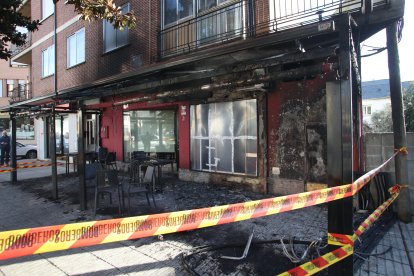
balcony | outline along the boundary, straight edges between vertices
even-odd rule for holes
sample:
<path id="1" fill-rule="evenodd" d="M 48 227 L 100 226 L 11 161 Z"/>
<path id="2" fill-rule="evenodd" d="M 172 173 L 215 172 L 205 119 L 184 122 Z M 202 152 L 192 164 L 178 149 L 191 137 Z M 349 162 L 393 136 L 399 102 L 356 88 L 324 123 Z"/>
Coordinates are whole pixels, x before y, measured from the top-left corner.
<path id="1" fill-rule="evenodd" d="M 15 102 L 20 102 L 26 100 L 33 98 L 32 97 L 31 83 L 27 83 L 25 84 L 18 84 L 18 86 L 13 89 L 8 91 L 8 96 L 10 99 L 10 104 L 17 103 Z"/>
<path id="2" fill-rule="evenodd" d="M 32 45 L 32 36 L 31 32 L 27 32 L 29 33 L 26 33 L 26 39 L 24 44 L 19 46 L 13 44 L 11 47 L 12 56 L 11 58 L 13 62 L 17 62 L 26 64 L 30 64 L 31 62 L 31 50 L 30 46 Z"/>
<path id="3" fill-rule="evenodd" d="M 343 13 L 356 13 L 360 15 L 388 7 L 392 1 L 402 5 L 400 0 L 305 0 L 256 0 L 246 1 L 240 0 L 238 1 L 227 1 L 206 11 L 199 12 L 192 18 L 164 28 L 159 34 L 159 57 L 163 58 L 191 52 L 216 45 L 249 38 L 264 36 L 314 23 L 320 21 L 326 20 Z M 371 3 L 372 7 L 365 7 L 366 3 Z"/>

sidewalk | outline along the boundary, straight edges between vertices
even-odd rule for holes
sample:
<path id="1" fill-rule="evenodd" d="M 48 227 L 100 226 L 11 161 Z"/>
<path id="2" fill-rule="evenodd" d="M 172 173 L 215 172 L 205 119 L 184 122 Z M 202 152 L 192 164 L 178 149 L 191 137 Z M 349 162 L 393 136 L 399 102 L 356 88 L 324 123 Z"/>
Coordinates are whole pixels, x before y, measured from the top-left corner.
<path id="1" fill-rule="evenodd" d="M 193 270 L 202 275 L 277 275 L 295 266 L 282 254 L 280 245 L 272 243 L 252 246 L 246 259 L 240 261 L 220 259 L 222 255 L 241 256 L 248 237 L 254 228 L 253 242 L 268 240 L 278 240 L 283 237 L 309 241 L 326 237 L 327 211 L 324 206 L 315 206 L 290 212 L 229 224 L 167 235 L 113 243 L 28 256 L 4 261 L 0 261 L 0 275 L 146 275 L 189 275 L 183 266 L 181 254 L 190 252 L 198 246 L 238 243 L 243 244 L 241 248 L 234 247 L 216 251 L 209 251 L 189 258 L 189 264 Z M 0 179 L 0 208 L 1 212 L 0 231 L 110 218 L 116 207 L 101 209 L 98 216 L 94 218 L 92 210 L 80 211 L 76 193 L 78 186 L 77 177 L 61 175 L 59 179 L 60 198 L 57 202 L 49 199 L 51 184 L 44 178 L 22 181 L 15 186 Z M 157 208 L 149 208 L 144 197 L 135 199 L 133 215 L 152 214 L 175 210 L 184 210 L 260 199 L 262 195 L 246 192 L 236 187 L 228 188 L 203 184 L 181 182 L 170 177 L 163 193 L 156 194 Z M 360 255 L 367 259 L 356 274 L 361 275 L 413 275 L 412 267 L 414 251 L 414 224 L 395 223 L 376 247 L 371 256 Z M 393 247 L 385 254 L 376 256 L 390 246 Z M 41 169 L 50 171 L 50 167 L 46 167 Z M 299 251 L 304 248 L 295 246 Z"/>

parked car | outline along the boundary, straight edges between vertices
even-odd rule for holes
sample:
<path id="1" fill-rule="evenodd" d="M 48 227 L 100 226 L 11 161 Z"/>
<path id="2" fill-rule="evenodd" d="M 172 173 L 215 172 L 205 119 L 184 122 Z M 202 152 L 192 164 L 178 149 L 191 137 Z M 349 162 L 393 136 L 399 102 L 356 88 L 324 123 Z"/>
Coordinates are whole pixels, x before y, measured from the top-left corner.
<path id="1" fill-rule="evenodd" d="M 37 158 L 37 146 L 33 145 L 25 145 L 18 142 L 16 142 L 16 153 L 17 157 L 21 157 L 29 159 L 33 159 Z"/>

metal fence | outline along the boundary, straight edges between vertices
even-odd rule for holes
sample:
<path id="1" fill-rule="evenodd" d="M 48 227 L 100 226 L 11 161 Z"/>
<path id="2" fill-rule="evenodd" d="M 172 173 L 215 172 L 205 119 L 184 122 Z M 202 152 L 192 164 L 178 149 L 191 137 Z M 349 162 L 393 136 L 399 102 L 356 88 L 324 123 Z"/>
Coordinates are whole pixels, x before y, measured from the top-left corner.
<path id="1" fill-rule="evenodd" d="M 11 91 L 8 92 L 8 96 L 11 100 L 11 104 L 12 103 L 23 101 L 32 98 L 31 83 L 27 83 L 25 84 L 20 84 Z"/>
<path id="2" fill-rule="evenodd" d="M 168 56 L 186 53 L 197 49 L 235 40 L 266 35 L 287 29 L 301 26 L 315 22 L 343 13 L 360 12 L 365 1 L 363 0 L 239 0 L 235 1 L 228 1 L 211 8 L 206 11 L 199 12 L 189 19 L 165 28 L 159 32 L 159 56 L 162 58 Z M 373 4 L 374 8 L 387 4 L 388 0 L 374 0 Z M 198 10 L 197 7 L 193 10 Z"/>
<path id="3" fill-rule="evenodd" d="M 26 37 L 25 42 L 24 44 L 19 46 L 12 44 L 11 47 L 12 57 L 16 56 L 17 55 L 26 49 L 31 46 L 32 40 L 32 36 L 31 32 L 27 32 L 29 33 L 26 33 Z"/>

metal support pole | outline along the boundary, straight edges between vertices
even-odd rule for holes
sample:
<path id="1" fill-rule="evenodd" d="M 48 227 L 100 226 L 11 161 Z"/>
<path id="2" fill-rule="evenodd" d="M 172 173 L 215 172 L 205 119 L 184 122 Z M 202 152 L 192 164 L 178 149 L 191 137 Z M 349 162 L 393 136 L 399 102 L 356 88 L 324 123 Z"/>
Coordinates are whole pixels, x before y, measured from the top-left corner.
<path id="1" fill-rule="evenodd" d="M 58 191 L 57 172 L 57 168 L 56 147 L 56 128 L 55 107 L 53 104 L 52 111 L 50 118 L 50 132 L 49 149 L 51 160 L 52 185 L 52 195 L 53 199 L 58 199 Z"/>
<path id="2" fill-rule="evenodd" d="M 387 40 L 388 62 L 389 72 L 390 92 L 392 111 L 392 116 L 394 136 L 394 148 L 398 149 L 407 146 L 406 137 L 405 121 L 404 116 L 400 74 L 398 45 L 397 36 L 397 22 L 393 22 L 386 28 Z M 412 220 L 410 208 L 410 198 L 409 189 L 403 189 L 396 202 L 397 206 L 397 211 L 399 219 L 404 222 L 411 222 Z M 409 185 L 408 177 L 407 156 L 403 154 L 398 154 L 395 160 L 396 183 L 402 185 Z"/>
<path id="3" fill-rule="evenodd" d="M 340 35 L 339 39 L 340 51 L 339 55 L 340 67 L 339 72 L 340 76 L 340 80 L 335 82 L 328 82 L 326 86 L 327 106 L 327 145 L 328 149 L 327 162 L 328 186 L 333 187 L 345 184 L 352 183 L 353 177 L 353 140 L 352 97 L 352 74 L 350 44 L 351 32 L 350 23 L 350 19 L 348 15 L 344 15 L 340 21 Z M 353 232 L 353 197 L 331 202 L 328 205 L 328 232 L 331 233 L 351 235 Z M 336 275 L 353 275 L 353 258 L 347 258 L 329 268 L 329 274 Z M 331 251 L 337 247 L 330 246 Z"/>
<path id="4" fill-rule="evenodd" d="M 11 149 L 10 147 L 11 153 L 10 151 L 11 159 L 11 168 L 13 169 L 10 175 L 11 176 L 10 180 L 13 184 L 17 184 L 17 170 L 16 145 L 17 147 L 16 138 L 16 122 L 15 113 L 12 111 L 10 114 L 11 131 L 10 135 L 11 141 Z"/>
<path id="5" fill-rule="evenodd" d="M 86 190 L 85 167 L 85 133 L 84 129 L 85 123 L 84 114 L 85 112 L 84 107 L 81 101 L 80 108 L 77 115 L 78 117 L 78 132 L 77 130 L 78 138 L 78 153 L 77 158 L 78 166 L 79 184 L 80 206 L 80 210 L 87 210 L 87 197 Z"/>

